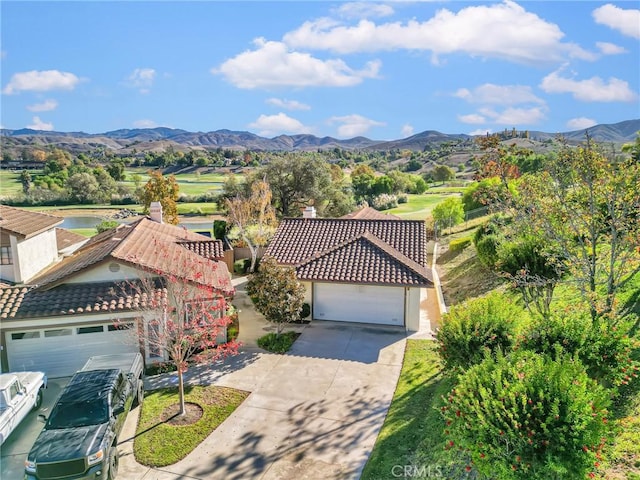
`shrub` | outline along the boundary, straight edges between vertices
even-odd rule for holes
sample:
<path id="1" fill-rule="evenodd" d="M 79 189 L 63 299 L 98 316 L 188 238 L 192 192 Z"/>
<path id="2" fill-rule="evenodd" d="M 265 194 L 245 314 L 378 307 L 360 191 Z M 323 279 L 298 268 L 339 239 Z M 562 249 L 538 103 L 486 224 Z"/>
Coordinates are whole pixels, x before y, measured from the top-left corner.
<path id="1" fill-rule="evenodd" d="M 257 341 L 258 346 L 272 353 L 284 354 L 289 350 L 297 338 L 300 334 L 296 332 L 290 331 L 278 335 L 275 333 L 270 333 L 259 338 Z"/>
<path id="2" fill-rule="evenodd" d="M 556 360 L 526 350 L 507 356 L 489 357 L 459 377 L 459 382 L 445 400 L 445 405 L 441 408 L 446 424 L 449 448 L 458 448 L 467 453 L 478 471 L 490 478 L 509 479 L 525 479 L 582 478 L 597 465 L 601 449 L 606 441 L 608 396 L 607 391 L 589 378 L 581 363 L 564 356 Z"/>
<path id="3" fill-rule="evenodd" d="M 113 220 L 102 220 L 101 222 L 97 224 L 95 228 L 96 228 L 97 233 L 101 233 L 105 231 L 110 230 L 117 227 L 119 224 L 117 221 Z"/>
<path id="4" fill-rule="evenodd" d="M 406 194 L 401 194 L 397 195 L 397 203 L 399 204 L 403 204 L 408 203 L 408 195 Z"/>
<path id="5" fill-rule="evenodd" d="M 444 315 L 442 324 L 436 335 L 439 345 L 439 351 L 447 370 L 451 373 L 456 373 L 482 361 L 487 352 L 494 355 L 498 350 L 508 352 L 515 343 L 518 324 L 525 312 L 499 293 L 493 293 L 487 296 L 475 299 L 451 308 L 450 312 Z"/>
<path id="6" fill-rule="evenodd" d="M 156 363 L 153 363 L 147 366 L 145 370 L 145 375 L 150 376 L 176 371 L 177 369 L 176 365 L 171 362 L 160 362 Z"/>
<path id="7" fill-rule="evenodd" d="M 541 354 L 555 355 L 559 353 L 577 357 L 584 365 L 590 377 L 606 387 L 625 385 L 637 378 L 639 366 L 632 358 L 633 340 L 626 334 L 630 328 L 624 324 L 616 326 L 600 321 L 593 322 L 588 312 L 577 313 L 557 314 L 545 319 L 536 319 L 524 330 L 518 341 L 519 347 Z"/>
<path id="8" fill-rule="evenodd" d="M 309 303 L 304 302 L 306 303 L 303 303 L 302 308 L 300 315 L 300 319 L 304 319 L 310 316 L 311 312 L 311 308 L 309 304 Z"/>
<path id="9" fill-rule="evenodd" d="M 470 245 L 472 240 L 471 237 L 466 237 L 462 238 L 453 240 L 449 243 L 449 250 L 452 252 L 456 252 L 464 250 L 466 247 Z"/>
<path id="10" fill-rule="evenodd" d="M 387 210 L 398 206 L 398 201 L 396 196 L 394 195 L 384 193 L 377 196 L 372 199 L 371 205 L 374 209 L 379 210 Z"/>
<path id="11" fill-rule="evenodd" d="M 246 273 L 247 269 L 250 264 L 250 259 L 241 259 L 234 261 L 234 267 L 233 269 L 235 274 L 242 274 Z M 248 262 L 246 261 L 249 260 Z"/>

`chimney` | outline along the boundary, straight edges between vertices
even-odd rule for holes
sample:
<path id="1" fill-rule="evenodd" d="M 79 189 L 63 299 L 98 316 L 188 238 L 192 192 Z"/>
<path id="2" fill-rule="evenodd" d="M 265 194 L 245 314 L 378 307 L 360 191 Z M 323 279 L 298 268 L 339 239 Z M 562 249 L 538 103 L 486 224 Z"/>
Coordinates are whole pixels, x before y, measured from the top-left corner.
<path id="1" fill-rule="evenodd" d="M 303 211 L 303 218 L 316 218 L 316 211 L 314 206 L 307 206 Z"/>
<path id="2" fill-rule="evenodd" d="M 163 223 L 163 214 L 162 207 L 160 202 L 151 202 L 150 207 L 150 219 L 158 223 Z"/>

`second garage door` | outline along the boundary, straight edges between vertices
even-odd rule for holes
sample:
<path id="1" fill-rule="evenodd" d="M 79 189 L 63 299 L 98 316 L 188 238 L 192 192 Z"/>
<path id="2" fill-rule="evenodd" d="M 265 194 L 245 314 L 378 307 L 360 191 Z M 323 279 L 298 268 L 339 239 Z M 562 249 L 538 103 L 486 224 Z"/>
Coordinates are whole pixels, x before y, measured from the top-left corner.
<path id="1" fill-rule="evenodd" d="M 10 371 L 42 371 L 50 378 L 70 376 L 82 367 L 90 356 L 108 354 L 138 352 L 139 347 L 133 336 L 136 329 L 128 329 L 116 328 L 112 322 L 101 324 L 42 329 L 33 329 L 9 332 L 5 332 L 8 362 Z"/>
<path id="2" fill-rule="evenodd" d="M 405 310 L 405 296 L 403 287 L 390 287 L 366 285 L 334 284 L 326 283 L 315 283 L 313 295 L 313 317 L 317 319 L 350 322 L 369 323 L 404 326 Z"/>

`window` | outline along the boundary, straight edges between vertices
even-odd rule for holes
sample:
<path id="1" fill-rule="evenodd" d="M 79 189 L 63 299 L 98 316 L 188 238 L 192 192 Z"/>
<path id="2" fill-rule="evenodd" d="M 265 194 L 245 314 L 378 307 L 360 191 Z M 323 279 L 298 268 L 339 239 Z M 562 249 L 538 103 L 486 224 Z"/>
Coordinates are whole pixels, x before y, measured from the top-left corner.
<path id="1" fill-rule="evenodd" d="M 149 356 L 153 358 L 162 358 L 162 351 L 159 344 L 160 340 L 160 325 L 156 322 L 150 322 L 148 325 L 149 339 L 148 343 L 149 347 Z"/>
<path id="2" fill-rule="evenodd" d="M 214 320 L 222 318 L 222 313 L 223 303 L 221 299 L 202 299 L 204 300 L 191 301 L 185 303 L 185 324 L 189 325 L 191 319 L 200 321 L 200 323 L 209 324 Z"/>
<path id="3" fill-rule="evenodd" d="M 133 329 L 133 323 L 131 322 L 124 323 L 120 322 L 116 324 L 111 324 L 107 327 L 109 332 L 118 331 L 128 330 Z"/>
<path id="4" fill-rule="evenodd" d="M 30 339 L 35 338 L 40 338 L 40 332 L 38 331 L 32 331 L 30 332 L 24 332 L 12 333 L 11 335 L 11 339 L 14 340 Z"/>
<path id="5" fill-rule="evenodd" d="M 67 336 L 72 335 L 72 329 L 68 328 L 64 328 L 62 329 L 47 330 L 43 333 L 45 337 L 52 337 Z"/>
<path id="6" fill-rule="evenodd" d="M 17 382 L 15 382 L 10 385 L 9 396 L 10 394 L 10 401 L 11 401 L 20 393 Z"/>
<path id="7" fill-rule="evenodd" d="M 13 263 L 11 248 L 10 246 L 1 246 L 0 249 L 0 264 L 5 265 L 12 265 Z"/>
<path id="8" fill-rule="evenodd" d="M 102 325 L 98 326 L 81 327 L 77 328 L 77 334 L 96 333 L 100 333 L 104 331 Z"/>

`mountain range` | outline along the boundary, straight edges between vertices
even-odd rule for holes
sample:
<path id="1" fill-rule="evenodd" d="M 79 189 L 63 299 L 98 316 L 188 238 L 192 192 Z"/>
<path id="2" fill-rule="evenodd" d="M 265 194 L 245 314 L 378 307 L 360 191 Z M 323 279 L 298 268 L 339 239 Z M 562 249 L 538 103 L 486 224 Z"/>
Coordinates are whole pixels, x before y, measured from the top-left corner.
<path id="1" fill-rule="evenodd" d="M 420 150 L 447 142 L 459 143 L 473 140 L 472 136 L 464 134 L 447 134 L 432 130 L 425 131 L 406 138 L 389 141 L 374 140 L 364 137 L 356 137 L 349 139 L 338 139 L 331 137 L 318 137 L 309 134 L 289 135 L 282 135 L 271 138 L 262 137 L 247 131 L 220 130 L 208 132 L 190 132 L 185 130 L 162 127 L 139 129 L 122 129 L 96 134 L 81 132 L 63 132 L 22 129 L 15 130 L 5 129 L 0 130 L 3 148 L 18 149 L 22 147 L 47 146 L 55 146 L 79 153 L 97 148 L 111 149 L 123 154 L 150 151 L 162 151 L 170 147 L 177 150 L 200 149 L 243 149 L 265 151 L 306 151 L 334 149 L 384 151 L 395 149 Z M 587 133 L 595 142 L 620 144 L 634 141 L 640 130 L 640 118 L 612 124 L 601 124 L 585 129 L 567 132 L 518 131 L 514 133 L 518 136 L 526 136 L 532 140 L 542 142 L 561 136 L 571 143 L 579 143 L 585 141 Z M 512 131 L 504 130 L 508 135 Z"/>

